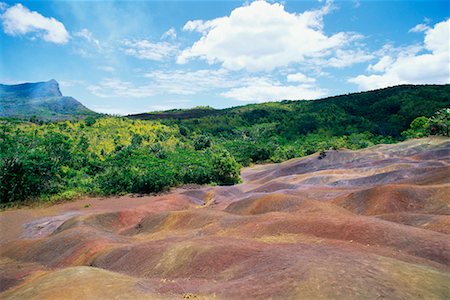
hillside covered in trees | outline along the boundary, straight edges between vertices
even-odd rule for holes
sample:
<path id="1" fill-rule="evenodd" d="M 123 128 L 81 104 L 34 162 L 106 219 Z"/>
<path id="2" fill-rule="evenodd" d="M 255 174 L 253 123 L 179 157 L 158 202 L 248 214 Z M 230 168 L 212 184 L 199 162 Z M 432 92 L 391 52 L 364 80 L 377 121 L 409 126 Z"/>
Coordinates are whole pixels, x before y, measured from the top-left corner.
<path id="1" fill-rule="evenodd" d="M 127 116 L 132 119 L 159 120 L 168 126 L 177 125 L 185 136 L 204 135 L 203 139 L 213 139 L 224 146 L 244 165 L 260 161 L 280 161 L 291 158 L 311 154 L 321 149 L 348 147 L 353 149 L 383 142 L 393 142 L 403 139 L 401 133 L 406 130 L 414 119 L 421 116 L 430 117 L 438 110 L 450 106 L 450 85 L 404 85 L 372 91 L 338 96 L 312 101 L 286 101 L 255 104 L 219 110 L 208 107 L 200 107 L 188 110 L 176 110 Z"/>
<path id="2" fill-rule="evenodd" d="M 221 110 L 202 108 L 136 115 L 127 117 L 113 117 L 93 116 L 77 121 L 47 122 L 27 122 L 4 118 L 0 122 L 0 203 L 9 203 L 31 199 L 54 200 L 66 199 L 86 195 L 100 195 L 159 192 L 175 186 L 186 184 L 215 184 L 226 185 L 240 182 L 239 167 L 261 162 L 279 162 L 295 157 L 301 157 L 321 151 L 324 156 L 328 149 L 358 149 L 381 143 L 392 143 L 409 137 L 446 133 L 438 126 L 446 126 L 448 133 L 448 110 L 441 110 L 450 106 L 450 85 L 430 86 L 401 86 L 369 92 L 340 96 L 314 101 L 287 101 L 249 105 Z"/>

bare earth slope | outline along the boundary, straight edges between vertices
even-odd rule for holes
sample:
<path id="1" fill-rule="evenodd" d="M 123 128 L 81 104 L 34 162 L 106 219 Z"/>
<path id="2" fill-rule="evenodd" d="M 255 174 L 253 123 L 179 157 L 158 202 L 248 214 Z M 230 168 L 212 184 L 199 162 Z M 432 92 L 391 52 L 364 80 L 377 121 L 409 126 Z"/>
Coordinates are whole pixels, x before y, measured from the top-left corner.
<path id="1" fill-rule="evenodd" d="M 279 164 L 259 166 L 243 170 L 244 184 L 228 187 L 207 187 L 196 189 L 180 189 L 158 196 L 87 199 L 46 208 L 12 210 L 0 213 L 1 235 L 0 277 L 1 299 L 177 299 L 181 298 L 254 299 L 450 299 L 450 139 L 428 138 L 391 145 L 381 145 L 360 151 L 329 151 L 324 159 L 319 160 L 316 155 Z"/>

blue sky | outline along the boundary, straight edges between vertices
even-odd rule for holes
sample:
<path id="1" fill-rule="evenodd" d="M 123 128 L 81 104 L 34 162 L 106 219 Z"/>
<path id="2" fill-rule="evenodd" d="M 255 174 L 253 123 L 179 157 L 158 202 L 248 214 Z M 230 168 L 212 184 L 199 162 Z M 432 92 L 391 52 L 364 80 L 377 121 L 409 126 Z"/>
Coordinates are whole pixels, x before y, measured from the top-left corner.
<path id="1" fill-rule="evenodd" d="M 206 105 L 219 108 L 259 102 L 289 99 L 312 99 L 406 83 L 421 84 L 437 84 L 450 83 L 449 42 L 449 1 L 326 1 L 127 1 L 115 2 L 93 1 L 42 1 L 0 2 L 1 25 L 0 64 L 0 82 L 8 84 L 56 79 L 60 84 L 63 94 L 73 96 L 89 108 L 99 112 L 122 114 Z"/>

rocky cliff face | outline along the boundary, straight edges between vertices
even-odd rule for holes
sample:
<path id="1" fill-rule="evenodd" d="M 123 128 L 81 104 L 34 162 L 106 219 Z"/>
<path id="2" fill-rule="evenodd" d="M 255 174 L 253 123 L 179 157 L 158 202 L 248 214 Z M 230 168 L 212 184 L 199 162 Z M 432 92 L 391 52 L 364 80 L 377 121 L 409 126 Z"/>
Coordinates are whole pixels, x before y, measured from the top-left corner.
<path id="1" fill-rule="evenodd" d="M 62 94 L 59 88 L 59 84 L 56 80 L 52 79 L 52 80 L 45 82 L 30 83 L 26 83 L 14 85 L 6 85 L 0 84 L 0 97 L 3 99 L 28 98 L 32 99 L 36 98 L 51 97 L 62 97 Z"/>

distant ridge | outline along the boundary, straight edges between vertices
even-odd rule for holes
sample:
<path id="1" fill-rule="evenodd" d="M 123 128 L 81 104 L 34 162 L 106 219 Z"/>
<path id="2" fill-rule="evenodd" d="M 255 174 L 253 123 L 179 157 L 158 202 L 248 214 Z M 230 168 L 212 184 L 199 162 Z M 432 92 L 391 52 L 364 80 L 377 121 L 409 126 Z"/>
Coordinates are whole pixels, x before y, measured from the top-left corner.
<path id="1" fill-rule="evenodd" d="M 407 129 L 410 124 L 416 117 L 423 116 L 429 117 L 440 109 L 450 107 L 450 84 L 444 85 L 401 85 L 370 91 L 328 97 L 322 99 L 305 101 L 285 100 L 278 102 L 268 102 L 221 109 L 215 109 L 208 107 L 203 107 L 127 115 L 129 119 L 160 120 L 167 124 L 177 124 L 195 131 L 200 129 L 203 133 L 216 134 L 232 134 L 235 128 L 253 126 L 259 124 L 267 124 L 272 123 L 279 134 L 287 134 L 293 137 L 322 130 L 334 135 L 339 136 L 359 132 L 370 132 L 374 134 L 386 136 L 399 136 L 401 132 Z"/>
<path id="2" fill-rule="evenodd" d="M 400 85 L 361 92 L 350 93 L 341 95 L 331 96 L 315 100 L 304 100 L 300 98 L 297 100 L 286 100 L 271 102 L 264 102 L 256 104 L 251 104 L 221 109 L 217 109 L 210 107 L 196 107 L 188 109 L 175 109 L 163 111 L 159 111 L 140 113 L 127 115 L 126 117 L 132 119 L 152 120 L 175 119 L 193 119 L 221 115 L 231 114 L 252 110 L 261 109 L 272 103 L 275 104 L 280 104 L 280 106 L 300 105 L 300 102 L 310 103 L 314 102 L 316 106 L 320 106 L 324 102 L 336 104 L 344 107 L 347 101 L 353 100 L 362 105 L 375 103 L 390 97 L 393 95 L 402 97 L 401 96 L 413 94 L 419 94 L 422 99 L 425 89 L 430 88 L 443 94 L 444 98 L 450 96 L 450 85 L 412 85 L 406 84 Z M 450 99 L 446 101 L 450 106 Z"/>
<path id="3" fill-rule="evenodd" d="M 60 90 L 58 82 L 53 79 L 46 82 L 26 83 L 14 85 L 10 85 L 0 84 L 0 117 L 26 119 L 35 118 L 46 121 L 57 120 L 69 120 L 80 119 L 97 114 L 87 108 L 74 98 L 63 96 Z"/>

